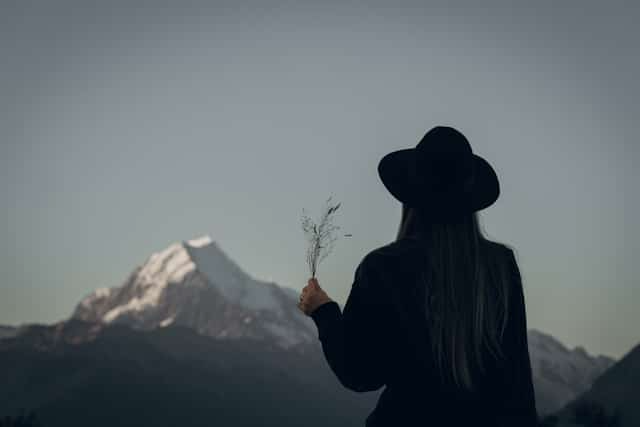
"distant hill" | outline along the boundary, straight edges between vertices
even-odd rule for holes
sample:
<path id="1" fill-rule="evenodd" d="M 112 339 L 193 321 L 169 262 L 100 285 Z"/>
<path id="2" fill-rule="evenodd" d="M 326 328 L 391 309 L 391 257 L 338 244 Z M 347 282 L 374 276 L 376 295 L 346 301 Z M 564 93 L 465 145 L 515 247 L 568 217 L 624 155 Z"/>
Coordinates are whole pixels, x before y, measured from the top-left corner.
<path id="1" fill-rule="evenodd" d="M 597 408 L 601 407 L 606 415 L 610 416 L 617 413 L 619 417 L 619 427 L 640 427 L 640 343 L 599 377 L 595 381 L 590 389 L 571 402 L 556 414 L 559 421 L 558 425 L 570 425 L 576 412 L 590 411 L 599 417 Z"/>
<path id="2" fill-rule="evenodd" d="M 528 341 L 536 400 L 536 406 L 539 414 L 546 415 L 557 411 L 572 400 L 590 388 L 594 380 L 615 363 L 615 359 L 602 355 L 594 356 L 590 355 L 581 347 L 577 347 L 572 350 L 568 348 L 554 337 L 531 328 L 528 332 Z"/>
<path id="3" fill-rule="evenodd" d="M 19 327 L 0 325 L 0 339 L 12 337 L 16 335 L 19 331 Z"/>
<path id="4" fill-rule="evenodd" d="M 76 321 L 50 326 L 34 326 L 17 337 L 0 340 L 0 416 L 16 414 L 23 408 L 34 411 L 45 426 L 244 426 L 270 425 L 279 426 L 360 426 L 375 403 L 377 392 L 357 395 L 341 387 L 322 359 L 320 349 L 304 345 L 286 350 L 259 340 L 244 338 L 220 340 L 200 335 L 188 328 L 173 326 L 146 332 L 133 330 L 123 325 L 101 325 Z"/>

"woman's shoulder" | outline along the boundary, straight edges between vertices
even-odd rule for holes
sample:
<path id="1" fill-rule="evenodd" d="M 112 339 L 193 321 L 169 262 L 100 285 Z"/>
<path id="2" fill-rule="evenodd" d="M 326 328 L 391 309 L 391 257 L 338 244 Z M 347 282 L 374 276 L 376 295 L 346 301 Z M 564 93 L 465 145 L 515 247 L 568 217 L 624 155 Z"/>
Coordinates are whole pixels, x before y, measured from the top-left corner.
<path id="1" fill-rule="evenodd" d="M 395 240 L 381 246 L 377 247 L 373 249 L 367 253 L 366 257 L 379 259 L 381 258 L 397 256 L 416 246 L 417 239 L 409 238 L 402 238 L 404 239 Z"/>
<path id="2" fill-rule="evenodd" d="M 493 255 L 494 262 L 502 266 L 510 266 L 507 268 L 517 268 L 518 264 L 518 258 L 516 250 L 510 245 L 502 242 L 498 242 L 487 240 L 485 240 Z"/>
<path id="3" fill-rule="evenodd" d="M 418 257 L 422 257 L 427 249 L 423 240 L 415 236 L 408 236 L 390 242 L 370 250 L 363 258 L 360 263 L 361 268 L 365 269 L 374 270 L 381 267 L 388 272 L 394 266 L 399 266 L 404 269 Z M 510 261 L 516 258 L 515 250 L 509 245 L 505 243 L 491 240 L 485 238 L 483 240 L 483 247 L 492 254 L 491 258 L 495 260 L 505 260 Z"/>
<path id="4" fill-rule="evenodd" d="M 407 260 L 411 258 L 405 255 L 408 248 L 407 242 L 399 241 L 393 241 L 370 250 L 361 260 L 356 269 L 355 277 L 357 282 L 362 283 L 364 286 L 379 289 L 387 288 L 389 284 L 399 273 L 407 270 Z"/>
<path id="5" fill-rule="evenodd" d="M 513 252 L 513 248 L 511 246 L 506 244 L 502 242 L 493 241 L 485 238 L 484 241 L 486 245 L 489 249 L 497 251 L 503 254 L 509 254 L 509 252 Z"/>
<path id="6" fill-rule="evenodd" d="M 388 243 L 373 249 L 364 256 L 361 262 L 365 267 L 375 269 L 379 267 L 389 267 L 400 263 L 409 260 L 411 255 L 419 253 L 421 242 L 417 239 L 413 237 L 406 237 L 401 239 L 392 241 Z"/>

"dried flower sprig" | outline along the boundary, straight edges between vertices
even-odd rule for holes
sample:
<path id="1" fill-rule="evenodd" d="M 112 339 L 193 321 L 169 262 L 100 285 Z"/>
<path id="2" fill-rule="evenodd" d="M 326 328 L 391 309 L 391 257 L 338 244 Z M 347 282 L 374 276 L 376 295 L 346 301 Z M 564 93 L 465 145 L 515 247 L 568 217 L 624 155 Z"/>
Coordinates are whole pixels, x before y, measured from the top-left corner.
<path id="1" fill-rule="evenodd" d="M 341 228 L 333 224 L 333 216 L 342 203 L 332 204 L 332 195 L 326 201 L 326 208 L 321 217 L 319 224 L 316 224 L 306 213 L 303 207 L 302 220 L 302 228 L 308 240 L 309 244 L 307 251 L 307 262 L 313 279 L 314 278 L 319 264 L 332 251 L 334 244 L 337 239 L 335 232 Z"/>

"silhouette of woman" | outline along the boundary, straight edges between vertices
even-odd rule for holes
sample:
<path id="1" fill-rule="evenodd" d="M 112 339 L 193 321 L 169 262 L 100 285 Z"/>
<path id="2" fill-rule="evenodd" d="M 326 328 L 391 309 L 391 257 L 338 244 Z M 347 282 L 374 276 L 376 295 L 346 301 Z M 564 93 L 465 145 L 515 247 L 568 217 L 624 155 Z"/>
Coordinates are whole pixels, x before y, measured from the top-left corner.
<path id="1" fill-rule="evenodd" d="M 538 425 L 528 348 L 525 304 L 520 273 L 512 247 L 484 238 L 478 223 L 477 211 L 494 204 L 500 192 L 498 177 L 487 161 L 473 153 L 465 136 L 452 127 L 437 126 L 427 132 L 415 148 L 398 150 L 385 155 L 378 164 L 378 174 L 385 187 L 402 205 L 402 219 L 396 240 L 369 252 L 356 268 L 353 284 L 343 310 L 322 289 L 316 279 L 310 279 L 302 291 L 298 307 L 315 322 L 325 358 L 342 385 L 356 392 L 374 391 L 386 386 L 364 424 L 369 427 L 390 426 L 486 426 L 525 427 Z"/>

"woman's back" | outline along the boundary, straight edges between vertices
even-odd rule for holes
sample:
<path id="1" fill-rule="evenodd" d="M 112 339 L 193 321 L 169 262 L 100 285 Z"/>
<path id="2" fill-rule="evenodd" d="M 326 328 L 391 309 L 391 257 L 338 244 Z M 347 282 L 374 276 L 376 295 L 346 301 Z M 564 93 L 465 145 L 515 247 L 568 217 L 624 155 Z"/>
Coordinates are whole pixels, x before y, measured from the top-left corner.
<path id="1" fill-rule="evenodd" d="M 484 372 L 475 370 L 476 390 L 470 391 L 442 379 L 431 349 L 431 339 L 425 316 L 425 285 L 422 279 L 426 247 L 425 242 L 416 236 L 409 236 L 372 251 L 369 255 L 369 277 L 383 288 L 382 294 L 388 295 L 389 312 L 379 314 L 384 317 L 388 330 L 381 332 L 392 341 L 380 348 L 392 365 L 388 370 L 388 381 L 375 410 L 367 420 L 367 426 L 400 425 L 400 420 L 416 422 L 422 418 L 433 425 L 485 425 L 513 425 L 524 426 L 537 424 L 529 358 L 526 340 L 526 322 L 521 280 L 513 252 L 504 245 L 486 240 L 482 246 L 490 277 L 499 274 L 500 268 L 506 268 L 510 278 L 509 314 L 502 344 L 505 360 L 497 360 L 487 353 Z"/>

